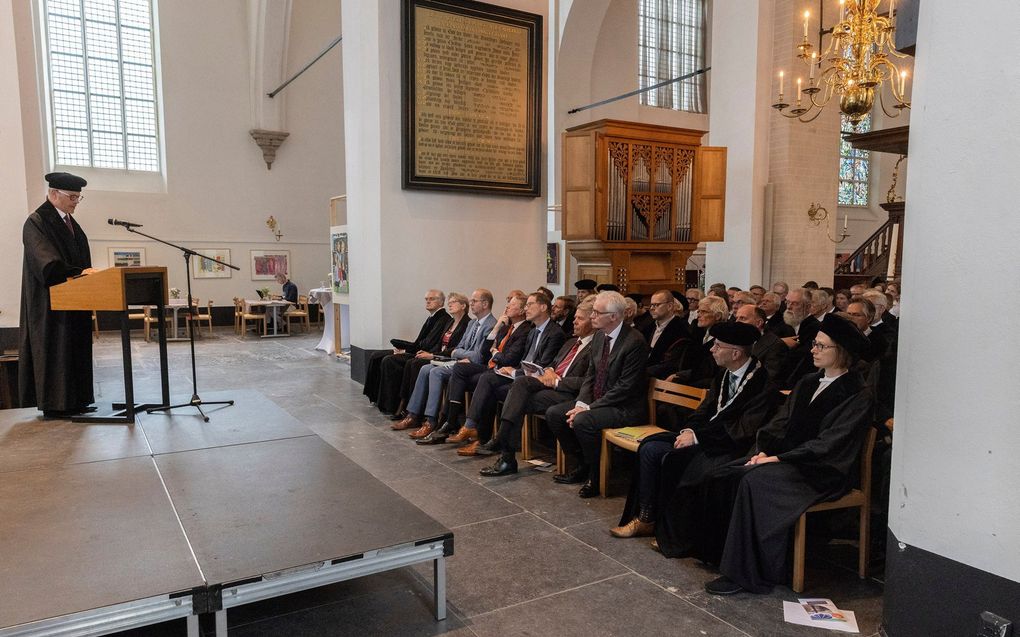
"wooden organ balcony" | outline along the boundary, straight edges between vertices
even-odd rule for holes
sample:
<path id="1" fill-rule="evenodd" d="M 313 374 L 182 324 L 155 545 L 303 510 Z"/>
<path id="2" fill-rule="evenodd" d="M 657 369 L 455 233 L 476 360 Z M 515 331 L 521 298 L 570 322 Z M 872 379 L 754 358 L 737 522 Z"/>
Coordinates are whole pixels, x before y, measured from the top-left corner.
<path id="1" fill-rule="evenodd" d="M 726 148 L 701 146 L 705 132 L 611 120 L 601 120 L 568 129 L 563 135 L 563 236 L 570 254 L 578 260 L 578 276 L 617 285 L 625 292 L 650 292 L 662 287 L 685 287 L 686 262 L 701 241 L 723 241 L 725 197 Z"/>

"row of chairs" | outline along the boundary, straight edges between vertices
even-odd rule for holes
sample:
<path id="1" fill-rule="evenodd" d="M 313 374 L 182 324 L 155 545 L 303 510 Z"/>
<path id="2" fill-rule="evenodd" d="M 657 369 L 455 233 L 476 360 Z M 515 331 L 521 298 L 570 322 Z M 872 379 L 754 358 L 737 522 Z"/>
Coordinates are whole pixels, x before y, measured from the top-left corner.
<path id="1" fill-rule="evenodd" d="M 877 437 L 875 428 L 869 428 L 861 453 L 860 464 L 860 487 L 852 490 L 838 499 L 814 505 L 801 515 L 796 525 L 794 536 L 792 589 L 800 594 L 804 588 L 804 578 L 807 517 L 808 513 L 841 509 L 859 508 L 858 573 L 862 579 L 866 577 L 869 560 L 872 458 Z M 638 449 L 641 440 L 650 435 L 666 431 L 655 424 L 656 407 L 658 403 L 666 403 L 693 410 L 698 408 L 709 390 L 656 379 L 652 379 L 649 384 L 649 424 L 603 430 L 602 445 L 600 457 L 600 490 L 602 497 L 607 497 L 608 478 L 612 465 L 612 456 L 615 447 L 633 453 Z M 527 416 L 522 432 L 522 454 L 524 461 L 532 458 L 531 440 L 535 434 L 541 414 Z M 565 457 L 558 442 L 556 448 L 556 464 L 558 473 L 566 472 Z"/>
<path id="2" fill-rule="evenodd" d="M 196 322 L 200 331 L 202 322 L 206 322 L 210 335 L 212 335 L 212 313 L 213 301 L 209 300 L 204 308 L 206 312 L 202 312 L 199 298 L 193 297 L 192 312 L 183 314 L 182 316 L 186 326 L 192 319 Z M 145 342 L 150 342 L 152 327 L 158 323 L 158 318 L 153 313 L 156 306 L 146 305 L 141 307 L 139 311 L 128 313 L 128 319 L 142 321 Z M 96 339 L 98 339 L 98 324 L 96 315 L 93 311 L 93 327 Z M 172 323 L 172 316 L 163 316 L 168 328 Z"/>

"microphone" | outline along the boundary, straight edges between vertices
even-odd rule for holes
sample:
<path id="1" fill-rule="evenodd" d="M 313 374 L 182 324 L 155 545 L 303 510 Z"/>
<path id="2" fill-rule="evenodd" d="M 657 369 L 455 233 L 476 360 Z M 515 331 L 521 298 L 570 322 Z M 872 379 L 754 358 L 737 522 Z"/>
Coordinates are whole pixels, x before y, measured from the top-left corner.
<path id="1" fill-rule="evenodd" d="M 139 224 L 118 219 L 110 218 L 108 220 L 108 224 L 122 226 L 129 229 L 135 227 L 142 227 L 142 224 Z"/>

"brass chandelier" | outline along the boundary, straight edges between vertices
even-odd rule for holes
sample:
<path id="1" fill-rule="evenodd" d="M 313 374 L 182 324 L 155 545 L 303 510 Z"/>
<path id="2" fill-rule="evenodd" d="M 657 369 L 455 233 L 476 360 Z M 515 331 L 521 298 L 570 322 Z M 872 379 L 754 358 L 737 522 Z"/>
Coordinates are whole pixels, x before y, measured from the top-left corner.
<path id="1" fill-rule="evenodd" d="M 797 57 L 808 66 L 808 82 L 805 88 L 801 77 L 796 77 L 797 91 L 793 109 L 784 99 L 785 74 L 780 70 L 778 101 L 771 106 L 785 117 L 806 122 L 814 121 L 832 98 L 838 96 L 840 109 L 856 125 L 872 110 L 877 92 L 882 111 L 889 117 L 898 117 L 902 110 L 911 107 L 905 96 L 906 71 L 898 67 L 892 59 L 909 57 L 895 50 L 895 0 L 888 0 L 888 11 L 882 15 L 876 11 L 881 0 L 840 0 L 840 20 L 829 30 L 819 30 L 819 51 L 822 36 L 830 34 L 829 46 L 820 54 L 808 40 L 810 12 L 804 11 L 803 40 L 797 47 Z M 885 106 L 882 87 L 887 80 L 894 103 L 891 112 Z"/>

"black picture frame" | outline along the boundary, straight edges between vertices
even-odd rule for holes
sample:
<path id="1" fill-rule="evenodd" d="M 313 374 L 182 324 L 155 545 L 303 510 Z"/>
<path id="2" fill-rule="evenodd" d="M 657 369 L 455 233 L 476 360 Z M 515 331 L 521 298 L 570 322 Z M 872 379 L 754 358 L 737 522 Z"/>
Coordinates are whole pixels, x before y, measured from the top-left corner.
<path id="1" fill-rule="evenodd" d="M 541 196 L 542 88 L 543 16 L 471 0 L 402 0 L 401 8 L 402 100 L 402 188 L 535 197 Z M 502 25 L 523 30 L 527 38 L 526 85 L 521 103 L 526 110 L 525 147 L 513 157 L 515 161 L 525 161 L 523 179 L 510 175 L 500 180 L 450 175 L 420 175 L 416 165 L 421 150 L 418 143 L 418 55 L 424 44 L 417 41 L 416 11 L 419 7 L 467 19 L 481 28 Z M 485 80 L 466 71 L 457 79 L 466 82 L 481 82 Z"/>

